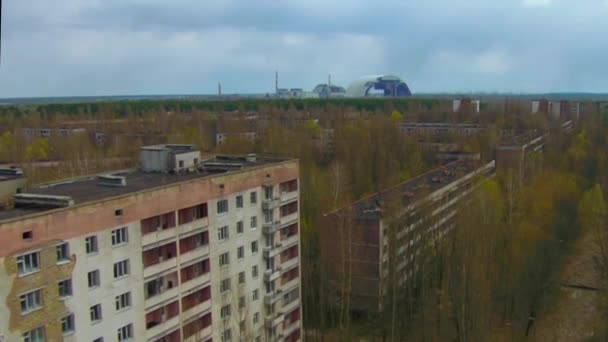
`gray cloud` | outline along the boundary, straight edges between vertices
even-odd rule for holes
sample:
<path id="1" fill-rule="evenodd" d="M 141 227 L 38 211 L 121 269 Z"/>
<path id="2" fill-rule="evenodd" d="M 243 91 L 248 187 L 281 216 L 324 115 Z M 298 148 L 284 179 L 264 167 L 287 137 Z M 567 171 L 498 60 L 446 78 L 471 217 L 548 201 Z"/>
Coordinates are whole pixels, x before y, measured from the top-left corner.
<path id="1" fill-rule="evenodd" d="M 0 68 L 0 97 L 25 96 L 192 93 L 214 93 L 218 81 L 222 81 L 226 92 L 267 92 L 272 90 L 274 70 L 280 70 L 284 86 L 311 88 L 332 73 L 334 80 L 346 85 L 359 75 L 380 73 L 395 73 L 406 79 L 414 91 L 608 91 L 605 81 L 608 73 L 603 61 L 608 50 L 602 35 L 608 28 L 603 18 L 608 14 L 608 3 L 603 0 L 549 0 L 455 1 L 451 0 L 413 1 L 379 0 L 257 0 L 173 0 L 20 0 L 4 4 L 2 64 Z"/>

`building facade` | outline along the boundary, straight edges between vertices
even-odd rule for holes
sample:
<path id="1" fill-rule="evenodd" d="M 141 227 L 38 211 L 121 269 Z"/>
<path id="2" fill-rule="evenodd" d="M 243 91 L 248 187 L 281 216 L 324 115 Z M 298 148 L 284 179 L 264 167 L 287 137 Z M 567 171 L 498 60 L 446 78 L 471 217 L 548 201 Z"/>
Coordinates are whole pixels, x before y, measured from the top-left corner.
<path id="1" fill-rule="evenodd" d="M 381 312 L 389 289 L 389 269 L 394 268 L 398 285 L 402 286 L 414 277 L 418 267 L 422 264 L 426 248 L 433 239 L 441 239 L 452 230 L 460 206 L 471 193 L 481 178 L 494 176 L 495 162 L 481 164 L 475 161 L 459 160 L 386 190 L 356 202 L 349 206 L 328 214 L 324 216 L 320 230 L 321 259 L 335 291 L 338 292 L 347 287 L 351 310 L 361 312 Z M 391 233 L 391 226 L 396 228 Z"/>
<path id="2" fill-rule="evenodd" d="M 533 114 L 540 113 L 548 114 L 552 118 L 558 120 L 576 120 L 580 118 L 581 112 L 581 103 L 576 101 L 551 101 L 545 99 L 541 100 L 536 100 L 532 101 L 531 106 L 531 110 Z"/>
<path id="3" fill-rule="evenodd" d="M 401 132 L 406 135 L 427 136 L 455 135 L 460 136 L 468 136 L 478 134 L 486 130 L 486 126 L 479 124 L 442 123 L 401 123 L 399 127 Z"/>
<path id="4" fill-rule="evenodd" d="M 297 161 L 263 158 L 252 156 L 203 158 L 190 147 L 166 145 L 147 149 L 147 156 L 142 156 L 142 169 L 94 177 L 86 177 L 33 188 L 15 195 L 15 207 L 0 213 L 0 298 L 5 304 L 0 307 L 0 340 L 32 342 L 37 341 L 154 341 L 163 342 L 194 341 L 298 341 L 301 333 L 299 213 L 299 173 Z M 183 160 L 188 158 L 197 159 L 194 167 Z M 155 169 L 160 165 L 172 165 L 172 169 Z"/>

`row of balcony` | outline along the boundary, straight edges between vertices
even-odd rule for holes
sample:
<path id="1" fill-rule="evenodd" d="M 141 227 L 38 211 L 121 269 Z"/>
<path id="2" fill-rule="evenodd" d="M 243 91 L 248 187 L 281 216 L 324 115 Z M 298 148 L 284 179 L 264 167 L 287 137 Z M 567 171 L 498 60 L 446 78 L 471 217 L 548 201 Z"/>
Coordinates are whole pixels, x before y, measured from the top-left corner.
<path id="1" fill-rule="evenodd" d="M 184 339 L 183 342 L 195 342 L 208 341 L 207 337 L 210 337 L 213 331 L 213 326 L 209 326 L 195 334 L 191 336 Z"/>
<path id="2" fill-rule="evenodd" d="M 275 267 L 274 269 L 266 270 L 264 272 L 264 281 L 269 282 L 271 282 L 275 280 L 280 278 L 281 274 L 281 268 L 279 267 Z"/>
<path id="3" fill-rule="evenodd" d="M 282 192 L 279 197 L 275 195 L 271 198 L 264 198 L 262 201 L 262 209 L 267 210 L 274 209 L 280 206 L 288 203 L 297 200 L 299 195 L 298 191 L 293 191 L 289 192 Z"/>
<path id="4" fill-rule="evenodd" d="M 285 336 L 289 336 L 298 329 L 300 328 L 300 320 L 296 320 L 298 321 L 293 322 L 283 330 L 283 335 Z"/>
<path id="5" fill-rule="evenodd" d="M 296 256 L 280 264 L 280 272 L 281 274 L 285 273 L 289 271 L 298 265 L 299 265 L 299 258 L 300 257 Z"/>
<path id="6" fill-rule="evenodd" d="M 143 271 L 144 278 L 148 278 L 161 273 L 177 268 L 177 260 L 176 256 L 166 260 L 162 260 L 158 263 L 145 267 Z M 180 255 L 180 264 L 184 264 L 192 261 L 209 255 L 209 244 L 204 245 Z"/>
<path id="7" fill-rule="evenodd" d="M 264 297 L 264 302 L 266 305 L 270 305 L 274 304 L 282 298 L 283 294 L 283 293 L 282 289 L 278 288 L 279 289 L 275 289 L 273 292 L 267 293 Z"/>
<path id="8" fill-rule="evenodd" d="M 151 233 L 146 234 L 141 237 L 142 242 L 142 246 L 146 247 L 146 246 L 169 240 L 174 238 L 179 235 L 187 234 L 201 228 L 208 227 L 209 223 L 208 216 L 200 219 L 184 224 L 174 227 L 166 229 L 161 229 Z"/>
<path id="9" fill-rule="evenodd" d="M 295 234 L 293 235 L 288 237 L 283 240 L 280 241 L 282 250 L 285 250 L 297 244 L 299 240 L 299 234 Z"/>
<path id="10" fill-rule="evenodd" d="M 269 315 L 265 319 L 265 327 L 269 329 L 270 329 L 280 324 L 284 321 L 284 316 L 282 310 L 278 310 L 274 313 Z"/>
<path id="11" fill-rule="evenodd" d="M 268 234 L 273 234 L 279 231 L 283 228 L 285 228 L 297 222 L 298 216 L 298 212 L 290 214 L 284 217 L 279 220 L 277 220 L 270 222 L 264 222 L 262 225 L 263 233 Z"/>
<path id="12" fill-rule="evenodd" d="M 209 272 L 183 283 L 180 285 L 176 284 L 171 288 L 165 290 L 158 294 L 148 298 L 145 301 L 145 307 L 150 308 L 168 302 L 177 298 L 180 291 L 185 294 L 189 294 L 191 292 L 195 289 L 200 287 L 210 282 L 210 272 Z"/>
<path id="13" fill-rule="evenodd" d="M 263 249 L 263 257 L 267 259 L 272 258 L 280 254 L 282 250 L 281 247 L 282 246 L 281 242 L 275 242 L 273 245 L 269 246 L 265 246 Z"/>
<path id="14" fill-rule="evenodd" d="M 153 326 L 146 330 L 146 339 L 149 341 L 153 341 L 164 335 L 169 331 L 173 330 L 180 325 L 180 315 L 177 315 Z M 186 311 L 181 314 L 181 322 L 187 322 L 211 310 L 211 300 L 208 300 Z M 200 337 L 206 337 L 210 335 L 213 327 L 209 326 L 196 335 Z"/>

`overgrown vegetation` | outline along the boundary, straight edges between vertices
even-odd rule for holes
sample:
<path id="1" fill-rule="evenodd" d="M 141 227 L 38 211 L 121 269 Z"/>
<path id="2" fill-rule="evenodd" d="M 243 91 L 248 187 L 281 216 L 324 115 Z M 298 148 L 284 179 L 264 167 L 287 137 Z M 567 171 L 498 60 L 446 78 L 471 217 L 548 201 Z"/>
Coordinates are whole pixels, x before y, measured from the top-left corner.
<path id="1" fill-rule="evenodd" d="M 33 182 L 72 176 L 125 165 L 125 160 L 132 162 L 140 145 L 150 143 L 174 142 L 195 144 L 205 152 L 273 154 L 298 158 L 300 162 L 303 301 L 304 321 L 310 340 L 338 339 L 349 341 L 358 336 L 380 338 L 393 341 L 416 340 L 488 341 L 517 339 L 524 335 L 528 318 L 550 304 L 555 275 L 563 257 L 584 230 L 594 230 L 598 237 L 597 268 L 608 286 L 608 237 L 605 196 L 608 185 L 608 117 L 592 112 L 582 120 L 572 136 L 552 129 L 546 117 L 530 115 L 520 104 L 506 102 L 481 116 L 470 113 L 452 113 L 449 106 L 436 100 L 385 101 L 377 99 L 365 100 L 320 100 L 276 101 L 254 100 L 224 101 L 134 101 L 113 103 L 57 104 L 26 108 L 3 108 L 2 125 L 4 133 L 0 138 L 0 159 L 6 162 L 23 162 Z M 389 296 L 391 304 L 379 315 L 352 316 L 336 307 L 336 298 L 319 263 L 318 233 L 320 216 L 355 200 L 413 177 L 437 165 L 434 153 L 419 148 L 416 139 L 404 137 L 397 125 L 402 121 L 441 121 L 482 123 L 489 126 L 484 133 L 468 137 L 446 136 L 441 139 L 456 143 L 465 151 L 480 153 L 485 160 L 493 159 L 493 148 L 500 138 L 500 130 L 538 129 L 549 133 L 544 155 L 532 163 L 525 173 L 500 171 L 496 178 L 484 182 L 460 215 L 454 233 L 431 250 L 416 279 L 402 287 L 394 285 Z M 62 127 L 70 126 L 108 132 L 107 142 L 98 145 L 90 135 L 77 135 L 64 138 L 26 138 L 19 134 L 25 128 Z M 217 132 L 263 131 L 255 142 L 238 136 L 229 138 L 220 146 L 213 146 Z M 30 162 L 52 160 L 60 162 L 51 173 Z M 326 136 L 325 129 L 332 129 L 331 137 Z"/>

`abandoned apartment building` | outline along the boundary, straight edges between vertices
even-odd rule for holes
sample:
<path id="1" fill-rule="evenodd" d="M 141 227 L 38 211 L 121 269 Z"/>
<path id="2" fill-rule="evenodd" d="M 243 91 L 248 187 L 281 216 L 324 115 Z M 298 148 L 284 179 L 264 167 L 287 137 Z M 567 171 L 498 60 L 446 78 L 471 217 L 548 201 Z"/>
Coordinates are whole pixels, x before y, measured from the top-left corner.
<path id="1" fill-rule="evenodd" d="M 384 295 L 388 292 L 389 261 L 395 265 L 399 285 L 405 284 L 413 275 L 416 269 L 417 259 L 429 238 L 436 238 L 440 239 L 454 227 L 454 221 L 458 213 L 460 203 L 469 196 L 480 179 L 493 176 L 495 171 L 495 161 L 484 164 L 474 160 L 457 160 L 391 188 L 357 201 L 346 207 L 325 215 L 320 229 L 321 258 L 335 290 L 340 292 L 341 284 L 349 282 L 351 310 L 362 312 L 378 312 L 382 310 Z M 390 224 L 398 220 L 395 235 L 391 237 L 388 229 Z M 389 247 L 393 247 L 395 260 L 389 260 L 390 256 Z"/>
<path id="2" fill-rule="evenodd" d="M 204 156 L 190 145 L 156 145 L 141 148 L 139 168 L 95 176 L 82 177 L 45 185 L 33 186 L 14 194 L 11 205 L 0 212 L 0 300 L 7 305 L 0 306 L 0 341 L 153 341 L 157 342 L 200 341 L 297 341 L 301 339 L 299 204 L 299 166 L 298 161 L 249 155 L 240 157 Z"/>

